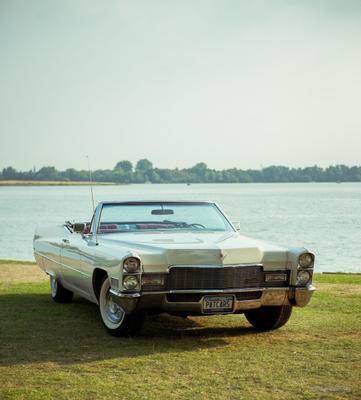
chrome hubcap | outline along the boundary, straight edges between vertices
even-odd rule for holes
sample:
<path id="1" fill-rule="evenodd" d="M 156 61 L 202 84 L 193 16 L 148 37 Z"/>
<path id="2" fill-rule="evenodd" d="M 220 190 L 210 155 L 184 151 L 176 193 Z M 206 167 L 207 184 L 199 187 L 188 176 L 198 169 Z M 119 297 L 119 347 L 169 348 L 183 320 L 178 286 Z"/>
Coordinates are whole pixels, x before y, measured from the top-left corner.
<path id="1" fill-rule="evenodd" d="M 57 286 L 58 288 L 57 280 L 52 276 L 50 276 L 51 293 L 53 297 L 55 297 L 57 292 Z"/>
<path id="2" fill-rule="evenodd" d="M 106 296 L 105 303 L 105 311 L 108 318 L 112 323 L 117 324 L 123 319 L 124 313 L 124 312 L 121 307 L 114 302 L 108 291 Z"/>

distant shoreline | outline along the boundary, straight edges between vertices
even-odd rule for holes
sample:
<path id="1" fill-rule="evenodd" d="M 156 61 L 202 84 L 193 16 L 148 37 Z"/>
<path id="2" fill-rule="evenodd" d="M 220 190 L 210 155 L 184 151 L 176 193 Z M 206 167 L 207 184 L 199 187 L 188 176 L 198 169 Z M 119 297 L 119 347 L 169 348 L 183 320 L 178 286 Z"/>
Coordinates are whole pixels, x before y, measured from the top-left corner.
<path id="1" fill-rule="evenodd" d="M 253 184 L 321 184 L 361 183 L 356 181 L 345 181 L 341 182 L 335 181 L 319 182 L 321 181 L 300 182 L 296 181 L 282 182 L 195 182 L 191 183 L 183 182 L 152 182 L 138 183 L 134 182 L 128 183 L 102 182 L 96 181 L 98 182 L 92 182 L 92 185 L 97 186 L 119 186 L 135 184 L 150 185 L 156 184 L 163 185 L 173 184 L 182 185 L 189 185 L 206 184 L 204 185 L 213 184 L 240 184 L 244 185 Z M 46 181 L 24 180 L 0 180 L 0 186 L 6 187 L 11 186 L 25 186 L 23 187 L 32 186 L 91 186 L 90 182 L 86 181 Z"/>
<path id="2" fill-rule="evenodd" d="M 22 180 L 0 180 L 0 186 L 89 186 L 91 182 L 85 181 L 42 181 Z M 92 182 L 92 185 L 100 186 L 104 186 L 125 185 L 123 184 L 119 184 L 111 182 Z"/>
<path id="3" fill-rule="evenodd" d="M 323 168 L 316 165 L 301 168 L 273 165 L 256 169 L 239 169 L 235 167 L 221 170 L 210 168 L 202 161 L 189 168 L 160 168 L 154 167 L 152 162 L 147 159 L 141 159 L 134 165 L 128 160 L 119 161 L 112 169 L 78 170 L 71 168 L 64 170 L 58 170 L 53 166 L 45 166 L 37 170 L 18 171 L 13 167 L 9 166 L 0 170 L 0 181 L 20 182 L 25 185 L 27 181 L 56 183 L 64 181 L 63 185 L 74 184 L 86 185 L 90 177 L 98 184 L 124 184 L 133 183 L 137 184 L 150 183 L 178 183 L 182 184 L 205 183 L 283 183 L 330 182 L 361 182 L 361 166 L 349 166 L 341 164 L 333 165 Z"/>

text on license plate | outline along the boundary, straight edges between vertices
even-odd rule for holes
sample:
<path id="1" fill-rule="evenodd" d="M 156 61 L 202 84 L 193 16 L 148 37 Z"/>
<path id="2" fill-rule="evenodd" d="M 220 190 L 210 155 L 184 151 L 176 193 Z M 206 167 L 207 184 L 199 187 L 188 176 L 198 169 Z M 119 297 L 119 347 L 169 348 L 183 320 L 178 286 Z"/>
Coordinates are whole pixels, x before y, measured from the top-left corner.
<path id="1" fill-rule="evenodd" d="M 234 295 L 230 295 L 228 296 L 204 296 L 203 299 L 203 313 L 225 312 L 232 312 L 233 310 Z"/>

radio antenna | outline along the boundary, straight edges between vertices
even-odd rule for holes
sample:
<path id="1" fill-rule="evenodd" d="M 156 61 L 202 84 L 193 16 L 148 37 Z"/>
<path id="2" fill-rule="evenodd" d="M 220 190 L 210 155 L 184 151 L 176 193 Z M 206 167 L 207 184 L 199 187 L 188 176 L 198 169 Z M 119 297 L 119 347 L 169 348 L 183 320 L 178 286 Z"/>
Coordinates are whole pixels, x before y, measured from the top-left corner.
<path id="1" fill-rule="evenodd" d="M 90 183 L 91 199 L 93 211 L 93 215 L 95 211 L 94 199 L 93 190 L 92 170 L 91 172 L 89 156 L 87 155 L 86 157 L 88 161 L 89 180 Z"/>

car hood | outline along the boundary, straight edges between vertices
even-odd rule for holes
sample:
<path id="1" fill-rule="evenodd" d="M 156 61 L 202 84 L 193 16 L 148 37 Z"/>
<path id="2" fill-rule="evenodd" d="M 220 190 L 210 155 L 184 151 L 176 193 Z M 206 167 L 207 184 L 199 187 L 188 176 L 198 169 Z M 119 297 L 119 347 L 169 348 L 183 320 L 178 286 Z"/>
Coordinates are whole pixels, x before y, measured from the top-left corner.
<path id="1" fill-rule="evenodd" d="M 285 268 L 287 263 L 287 249 L 247 237 L 235 232 L 162 232 L 142 232 L 102 234 L 98 236 L 99 243 L 110 246 L 120 246 L 127 249 L 141 257 L 144 264 L 151 268 L 161 264 L 174 265 L 219 265 L 259 263 L 266 264 L 271 267 Z"/>

